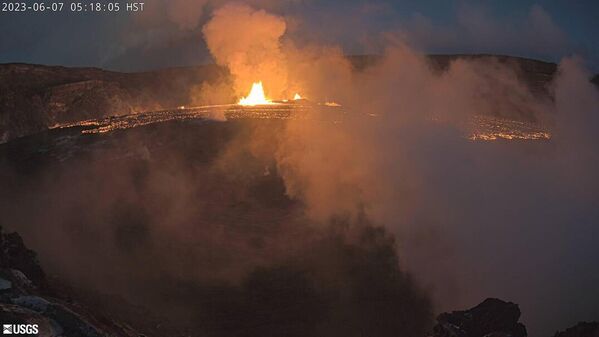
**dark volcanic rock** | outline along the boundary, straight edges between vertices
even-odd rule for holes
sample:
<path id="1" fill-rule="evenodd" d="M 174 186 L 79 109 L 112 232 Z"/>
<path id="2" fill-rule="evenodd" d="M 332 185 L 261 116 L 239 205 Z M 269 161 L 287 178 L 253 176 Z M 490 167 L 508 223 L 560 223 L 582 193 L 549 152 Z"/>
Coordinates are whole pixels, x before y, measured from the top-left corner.
<path id="1" fill-rule="evenodd" d="M 121 73 L 92 68 L 73 68 L 13 63 L 15 64 L 0 64 L 0 143 L 22 136 L 38 132 L 57 124 L 116 115 L 121 115 L 156 109 L 173 107 L 190 104 L 190 90 L 204 83 L 222 79 L 227 71 L 217 66 L 205 66 L 182 68 L 173 68 L 156 71 L 136 73 Z"/>
<path id="2" fill-rule="evenodd" d="M 578 324 L 561 332 L 557 332 L 553 337 L 599 337 L 599 322 L 579 322 Z"/>
<path id="3" fill-rule="evenodd" d="M 226 69 L 213 65 L 175 68 L 139 73 L 122 73 L 93 68 L 72 68 L 14 63 L 16 64 L 0 64 L 0 143 L 19 137 L 39 132 L 58 124 L 105 117 L 131 114 L 144 111 L 164 109 L 185 105 L 197 104 L 191 92 L 195 92 L 205 84 L 211 84 L 228 80 Z M 532 92 L 541 95 L 548 95 L 547 85 L 553 77 L 557 68 L 556 64 L 528 59 L 504 56 L 484 55 L 430 55 L 429 59 L 432 67 L 440 70 L 447 69 L 450 63 L 458 59 L 492 60 L 511 67 L 526 84 L 530 86 Z M 381 57 L 371 55 L 347 57 L 357 70 L 363 69 L 377 62 Z"/>
<path id="4" fill-rule="evenodd" d="M 30 280 L 37 286 L 41 285 L 45 277 L 44 273 L 38 263 L 36 253 L 29 249 L 25 246 L 22 239 L 18 233 L 2 233 L 2 227 L 0 227 L 0 268 L 7 269 L 19 270 Z"/>
<path id="5" fill-rule="evenodd" d="M 3 233 L 0 227 L 0 321 L 4 324 L 37 324 L 39 331 L 38 336 L 139 336 L 140 334 L 127 327 L 122 326 L 104 318 L 98 319 L 76 304 L 65 302 L 50 295 L 44 287 L 45 275 L 38 263 L 35 252 L 27 248 L 19 234 L 15 233 Z"/>
<path id="6" fill-rule="evenodd" d="M 258 158 L 239 145 L 257 133 L 270 140 L 286 125 L 282 121 L 248 119 L 226 122 L 167 122 L 102 134 L 85 134 L 67 128 L 22 138 L 0 146 L 0 167 L 5 158 L 7 167 L 15 167 L 16 176 L 9 185 L 21 186 L 23 181 L 39 187 L 36 176 L 70 171 L 54 182 L 61 187 L 76 185 L 80 175 L 94 177 L 86 188 L 76 188 L 76 203 L 65 227 L 76 229 L 65 234 L 71 244 L 59 246 L 61 256 L 80 260 L 83 273 L 90 273 L 97 286 L 74 283 L 87 288 L 78 293 L 59 291 L 93 308 L 95 314 L 106 312 L 151 336 L 179 336 L 172 333 L 152 333 L 138 312 L 123 312 L 121 302 L 110 298 L 97 299 L 99 293 L 106 293 L 134 303 L 163 318 L 159 323 L 190 331 L 186 336 L 303 336 L 425 336 L 432 326 L 433 316 L 426 296 L 400 268 L 393 237 L 382 228 L 371 228 L 368 223 L 349 231 L 347 223 L 341 220 L 329 230 L 313 229 L 298 212 L 298 204 L 286 196 L 285 187 L 271 159 L 276 146 L 262 147 Z M 188 187 L 193 199 L 192 212 L 184 212 L 179 228 L 190 240 L 172 236 L 172 226 L 162 234 L 155 229 L 173 221 L 169 215 L 158 227 L 151 223 L 158 219 L 156 211 L 169 208 L 175 203 L 147 209 L 145 201 L 118 198 L 96 213 L 104 204 L 96 186 L 105 186 L 111 200 L 116 194 L 116 181 L 126 182 L 125 190 L 146 190 L 150 185 L 165 186 L 165 181 L 155 179 L 168 171 Z M 36 202 L 20 202 L 19 192 L 7 187 L 0 199 L 0 211 L 10 224 L 24 217 L 5 207 L 10 203 L 27 205 L 28 209 L 39 209 Z M 46 216 L 18 228 L 25 238 L 43 237 L 58 223 Z M 240 167 L 240 173 L 215 169 L 223 152 L 234 148 L 241 153 L 228 160 L 227 167 Z M 174 199 L 170 190 L 147 192 L 151 200 Z M 98 246 L 103 252 L 107 242 L 114 243 L 117 254 L 89 254 Z M 100 227 L 109 231 L 108 241 L 99 240 L 97 234 L 87 236 Z M 214 242 L 214 233 L 224 230 L 229 233 L 223 241 Z M 56 251 L 51 240 L 43 240 L 51 252 Z M 41 244 L 37 249 L 42 257 L 49 256 Z M 91 195 L 90 199 L 77 196 L 80 192 Z M 52 196 L 67 194 L 53 189 Z M 200 268 L 202 275 L 189 277 Z M 102 174 L 90 173 L 101 167 Z M 45 194 L 40 187 L 36 196 Z"/>
<path id="7" fill-rule="evenodd" d="M 486 61 L 492 61 L 509 68 L 513 70 L 521 81 L 527 85 L 534 94 L 541 96 L 546 96 L 550 95 L 548 88 L 551 81 L 554 77 L 557 71 L 557 64 L 550 62 L 546 62 L 538 60 L 510 56 L 498 55 L 476 54 L 469 55 L 462 54 L 454 55 L 429 55 L 429 61 L 433 68 L 440 70 L 446 70 L 451 63 L 459 59 L 467 60 Z"/>
<path id="8" fill-rule="evenodd" d="M 518 322 L 521 313 L 517 304 L 492 298 L 488 298 L 477 306 L 465 311 L 456 311 L 439 315 L 437 319 L 438 324 L 434 328 L 434 337 L 481 337 L 485 336 L 492 337 L 523 337 L 527 336 L 526 328 L 523 324 Z"/>
<path id="9" fill-rule="evenodd" d="M 144 111 L 173 108 L 178 106 L 198 104 L 194 99 L 192 92 L 197 93 L 205 84 L 209 85 L 228 81 L 228 71 L 215 65 L 173 68 L 139 73 L 124 73 L 108 71 L 96 68 L 73 68 L 13 63 L 0 65 L 0 143 L 19 137 L 36 133 L 58 124 L 105 117 L 131 114 Z M 482 54 L 484 55 L 428 55 L 431 68 L 438 71 L 445 71 L 451 63 L 459 59 L 490 61 L 512 69 L 520 80 L 528 86 L 533 94 L 539 97 L 550 96 L 549 85 L 557 70 L 557 64 L 518 57 Z M 377 63 L 382 57 L 374 55 L 347 56 L 355 69 L 359 71 Z M 599 86 L 599 75 L 595 75 L 591 81 Z"/>
<path id="10" fill-rule="evenodd" d="M 527 85 L 534 94 L 541 96 L 549 96 L 548 86 L 555 75 L 557 70 L 557 64 L 538 60 L 502 55 L 478 54 L 453 54 L 449 55 L 441 54 L 426 56 L 431 67 L 435 71 L 442 72 L 447 70 L 452 62 L 459 60 L 480 61 L 486 62 L 490 61 L 513 70 L 520 80 Z M 382 57 L 370 55 L 348 56 L 350 61 L 357 70 L 362 70 L 378 62 Z M 599 75 L 592 80 L 599 81 Z"/>

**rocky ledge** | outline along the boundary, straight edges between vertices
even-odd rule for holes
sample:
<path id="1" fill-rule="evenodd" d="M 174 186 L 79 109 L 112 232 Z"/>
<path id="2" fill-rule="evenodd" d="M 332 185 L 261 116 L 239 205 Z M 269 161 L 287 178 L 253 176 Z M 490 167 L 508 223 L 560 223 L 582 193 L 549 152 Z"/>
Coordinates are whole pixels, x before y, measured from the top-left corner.
<path id="1" fill-rule="evenodd" d="M 118 323 L 105 317 L 90 314 L 86 309 L 69 299 L 58 298 L 48 286 L 45 274 L 40 267 L 34 252 L 25 246 L 18 233 L 3 233 L 0 226 L 0 321 L 4 324 L 38 324 L 38 336 L 48 337 L 69 336 L 111 336 L 138 337 L 140 334 L 123 324 Z"/>
<path id="2" fill-rule="evenodd" d="M 478 305 L 468 310 L 440 314 L 437 319 L 437 324 L 434 328 L 433 337 L 527 337 L 527 332 L 525 326 L 519 322 L 521 313 L 518 305 L 511 302 L 507 302 L 494 298 L 488 298 Z"/>
<path id="3" fill-rule="evenodd" d="M 439 315 L 431 337 L 527 337 L 527 332 L 526 327 L 519 321 L 521 313 L 517 304 L 494 298 L 489 298 L 471 309 L 460 311 L 454 311 L 450 313 L 443 313 Z M 599 322 L 581 322 L 576 325 L 563 331 L 557 332 L 553 337 L 599 337 Z"/>
<path id="4" fill-rule="evenodd" d="M 55 288 L 49 286 L 45 273 L 39 265 L 35 252 L 25 246 L 21 237 L 16 233 L 3 233 L 0 226 L 0 321 L 5 324 L 38 324 L 39 336 L 49 337 L 74 336 L 90 337 L 111 336 L 135 337 L 144 336 L 182 336 L 187 334 L 159 331 L 148 331 L 146 326 L 143 334 L 125 323 L 90 310 L 69 297 L 59 293 Z M 437 318 L 437 322 L 430 337 L 527 337 L 526 327 L 519 321 L 521 313 L 517 304 L 494 298 L 489 298 L 471 309 L 440 314 Z M 563 331 L 557 332 L 553 337 L 599 337 L 599 322 L 581 322 L 576 325 Z"/>

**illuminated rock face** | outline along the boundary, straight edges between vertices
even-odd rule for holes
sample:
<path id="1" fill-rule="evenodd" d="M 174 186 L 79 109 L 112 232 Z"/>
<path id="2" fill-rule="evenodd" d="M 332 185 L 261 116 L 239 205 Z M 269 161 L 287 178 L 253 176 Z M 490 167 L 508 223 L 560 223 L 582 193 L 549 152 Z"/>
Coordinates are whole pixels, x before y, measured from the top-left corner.
<path id="1" fill-rule="evenodd" d="M 172 69 L 140 73 L 121 73 L 92 68 L 71 68 L 21 64 L 0 64 L 0 143 L 18 137 L 38 132 L 58 123 L 75 122 L 87 119 L 96 119 L 112 115 L 119 115 L 191 105 L 188 89 L 201 85 L 206 82 L 211 83 L 226 76 L 226 70 L 213 65 Z M 556 71 L 556 64 L 525 59 L 501 56 L 496 58 L 501 62 L 516 67 L 523 81 L 538 95 L 548 95 L 547 86 Z M 443 71 L 451 61 L 459 57 L 466 58 L 478 58 L 491 57 L 472 55 L 450 56 L 437 55 L 429 57 L 433 68 Z M 377 62 L 378 58 L 373 56 L 348 57 L 357 71 Z M 595 76 L 593 81 L 599 84 L 599 77 Z"/>
<path id="2" fill-rule="evenodd" d="M 135 112 L 134 108 L 136 99 L 124 88 L 120 86 L 117 82 L 97 80 L 86 80 L 83 81 L 54 86 L 48 89 L 47 94 L 47 100 L 48 116 L 50 123 L 58 123 L 61 121 L 73 121 L 92 118 L 99 116 L 110 116 L 128 114 Z"/>
<path id="3" fill-rule="evenodd" d="M 204 66 L 139 73 L 121 73 L 92 68 L 67 68 L 63 67 L 22 64 L 2 64 L 0 68 L 0 143 L 19 137 L 39 132 L 57 124 L 113 115 L 120 115 L 190 104 L 189 89 L 225 76 L 226 72 L 217 66 Z"/>

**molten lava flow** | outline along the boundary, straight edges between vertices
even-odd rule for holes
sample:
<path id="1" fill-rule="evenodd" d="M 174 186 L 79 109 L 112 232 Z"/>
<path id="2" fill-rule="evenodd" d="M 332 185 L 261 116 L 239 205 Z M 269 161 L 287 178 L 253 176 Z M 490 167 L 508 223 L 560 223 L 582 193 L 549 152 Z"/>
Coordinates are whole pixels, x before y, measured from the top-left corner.
<path id="1" fill-rule="evenodd" d="M 300 93 L 296 93 L 294 97 L 294 100 L 299 100 L 303 98 L 298 94 Z"/>
<path id="2" fill-rule="evenodd" d="M 251 90 L 248 96 L 241 98 L 238 104 L 241 105 L 251 106 L 256 105 L 260 105 L 273 104 L 272 100 L 267 99 L 264 93 L 262 81 L 253 83 Z"/>

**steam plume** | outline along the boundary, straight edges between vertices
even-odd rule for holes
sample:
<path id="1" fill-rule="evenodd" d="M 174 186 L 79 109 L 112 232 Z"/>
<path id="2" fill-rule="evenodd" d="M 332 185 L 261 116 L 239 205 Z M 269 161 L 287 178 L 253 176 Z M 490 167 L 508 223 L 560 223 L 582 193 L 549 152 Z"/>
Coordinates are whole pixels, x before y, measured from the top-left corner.
<path id="1" fill-rule="evenodd" d="M 270 14 L 263 10 L 255 10 L 246 5 L 238 4 L 228 4 L 214 12 L 213 17 L 202 29 L 209 49 L 218 64 L 228 67 L 234 79 L 235 90 L 239 94 L 245 94 L 253 82 L 262 81 L 267 84 L 266 90 L 270 95 L 279 96 L 287 87 L 287 73 L 284 55 L 281 50 L 280 39 L 286 31 L 286 24 L 283 18 Z"/>
<path id="2" fill-rule="evenodd" d="M 232 306 L 241 318 L 253 309 L 251 299 L 261 290 L 265 278 L 280 288 L 294 279 L 298 297 L 308 299 L 300 311 L 320 310 L 321 294 L 337 299 L 343 315 L 337 322 L 354 321 L 362 328 L 377 318 L 363 316 L 361 299 L 341 296 L 358 289 L 378 304 L 369 282 L 400 296 L 391 308 L 399 312 L 405 302 L 415 306 L 419 332 L 425 329 L 429 305 L 397 267 L 402 264 L 428 290 L 439 310 L 473 306 L 484 297 L 497 296 L 521 303 L 525 321 L 534 333 L 548 322 L 556 322 L 547 331 L 563 327 L 566 307 L 580 319 L 594 319 L 596 279 L 597 196 L 598 103 L 597 90 L 588 83 L 588 74 L 576 60 L 564 59 L 553 87 L 555 102 L 534 96 L 511 68 L 494 61 L 457 60 L 444 73 L 434 71 L 424 56 L 401 41 L 386 40 L 386 52 L 377 64 L 358 72 L 353 70 L 339 46 L 297 46 L 283 39 L 287 26 L 284 18 L 240 4 L 229 4 L 217 10 L 202 30 L 215 61 L 230 70 L 237 95 L 246 94 L 252 82 L 263 80 L 268 94 L 275 97 L 296 87 L 307 97 L 317 101 L 336 100 L 349 110 L 348 118 L 339 124 L 297 120 L 284 125 L 266 122 L 246 128 L 234 123 L 208 125 L 199 136 L 196 129 L 160 129 L 177 151 L 172 153 L 152 144 L 143 130 L 124 138 L 108 151 L 49 173 L 43 172 L 24 187 L 6 177 L 1 211 L 7 221 L 16 222 L 52 268 L 68 279 L 93 289 L 108 289 L 151 307 L 166 301 L 159 290 L 185 288 L 167 305 L 189 321 L 212 304 L 226 314 Z M 522 144 L 510 143 L 480 144 L 465 139 L 473 115 L 497 116 L 531 120 L 554 121 L 554 138 L 548 143 Z M 219 102 L 230 97 L 226 82 L 200 88 L 202 101 Z M 203 316 L 202 322 L 221 322 L 212 328 L 222 335 L 235 335 L 221 318 Z M 379 231 L 396 234 L 401 261 L 394 260 L 395 244 Z M 141 159 L 118 151 L 126 147 L 146 154 Z M 118 157 L 132 158 L 107 167 L 103 161 Z M 581 304 L 574 309 L 569 305 L 573 298 Z M 305 326 L 317 326 L 311 315 Z M 378 272 L 361 273 L 364 266 Z M 195 295 L 201 302 L 186 302 Z M 543 13 L 534 14 L 543 22 Z"/>

